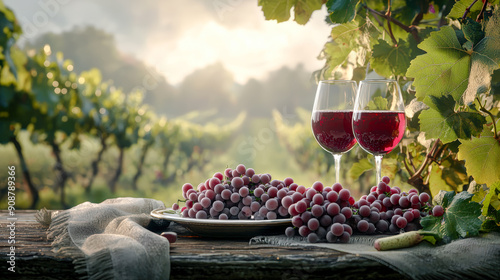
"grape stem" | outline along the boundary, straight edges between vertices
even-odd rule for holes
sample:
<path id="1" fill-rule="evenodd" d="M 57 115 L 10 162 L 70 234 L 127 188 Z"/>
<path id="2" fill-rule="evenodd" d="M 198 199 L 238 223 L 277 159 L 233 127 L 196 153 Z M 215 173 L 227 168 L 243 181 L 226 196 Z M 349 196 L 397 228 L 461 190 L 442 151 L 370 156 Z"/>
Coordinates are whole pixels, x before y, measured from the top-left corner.
<path id="1" fill-rule="evenodd" d="M 397 45 L 397 41 L 392 31 L 391 22 L 392 21 L 388 20 L 387 21 L 387 23 L 389 34 L 394 44 Z M 391 18 L 391 0 L 388 0 L 388 6 L 386 14 L 385 12 L 385 16 L 387 19 L 389 18 Z"/>
<path id="2" fill-rule="evenodd" d="M 488 2 L 488 0 L 485 0 L 483 3 L 483 5 L 479 14 L 476 19 L 476 22 L 480 22 L 483 18 L 484 13 L 486 9 Z"/>
<path id="3" fill-rule="evenodd" d="M 364 8 L 374 14 L 384 18 L 389 21 L 390 21 L 398 26 L 408 33 L 412 34 L 412 35 L 417 42 L 421 41 L 419 36 L 418 33 L 418 29 L 414 26 L 408 26 L 397 20 L 393 18 L 389 15 L 389 16 L 381 12 L 375 10 L 371 8 L 366 5 L 363 5 Z"/>
<path id="4" fill-rule="evenodd" d="M 424 192 L 430 193 L 428 182 L 424 182 L 423 179 L 422 172 L 427 168 L 430 163 L 435 162 L 438 157 L 440 156 L 444 149 L 440 149 L 439 145 L 441 142 L 439 137 L 434 143 L 429 152 L 428 152 L 424 161 L 420 166 L 418 170 L 414 172 L 408 180 L 408 184 L 409 183 L 417 188 L 421 192 L 426 191 Z M 409 170 L 408 166 L 405 162 L 405 166 L 411 175 L 411 170 Z"/>
<path id="5" fill-rule="evenodd" d="M 472 7 L 478 0 L 474 0 L 470 5 L 470 6 L 466 8 L 461 20 L 464 21 L 466 17 L 470 11 Z M 485 2 L 487 2 L 486 0 Z"/>

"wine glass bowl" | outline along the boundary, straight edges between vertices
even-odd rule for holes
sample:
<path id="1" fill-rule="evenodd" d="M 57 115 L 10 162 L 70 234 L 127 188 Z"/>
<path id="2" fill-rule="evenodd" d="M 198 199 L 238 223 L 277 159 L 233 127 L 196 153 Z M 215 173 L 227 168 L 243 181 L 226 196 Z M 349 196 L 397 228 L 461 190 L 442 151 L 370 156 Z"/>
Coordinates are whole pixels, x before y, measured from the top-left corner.
<path id="1" fill-rule="evenodd" d="M 326 151 L 332 154 L 335 158 L 336 180 L 339 183 L 340 163 L 340 159 L 342 155 L 352 149 L 356 143 L 352 128 L 352 121 L 354 101 L 357 86 L 355 81 L 343 80 L 327 80 L 319 82 L 317 89 L 311 117 L 311 123 L 313 135 L 320 146 Z"/>
<path id="2" fill-rule="evenodd" d="M 404 110 L 404 103 L 398 83 L 393 80 L 366 80 L 360 82 L 357 93 L 353 113 L 353 129 L 354 135 L 361 148 L 367 152 L 375 156 L 377 172 L 377 183 L 381 178 L 381 165 L 382 157 L 393 150 L 403 138 L 406 127 L 406 120 Z"/>

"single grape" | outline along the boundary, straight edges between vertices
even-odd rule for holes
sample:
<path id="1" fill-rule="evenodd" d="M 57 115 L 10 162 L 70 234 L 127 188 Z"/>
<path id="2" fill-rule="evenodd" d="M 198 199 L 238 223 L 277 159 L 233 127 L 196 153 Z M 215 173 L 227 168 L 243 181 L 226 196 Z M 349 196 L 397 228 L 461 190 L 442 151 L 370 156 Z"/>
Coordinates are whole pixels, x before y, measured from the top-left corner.
<path id="1" fill-rule="evenodd" d="M 170 243 L 175 243 L 177 240 L 177 233 L 173 232 L 162 232 L 161 235 L 162 236 L 166 238 Z"/>
<path id="2" fill-rule="evenodd" d="M 267 209 L 270 210 L 276 210 L 278 208 L 279 204 L 277 199 L 275 198 L 271 198 L 267 200 L 265 204 Z"/>
<path id="3" fill-rule="evenodd" d="M 364 205 L 359 208 L 359 214 L 364 217 L 369 217 L 369 216 L 371 213 L 370 207 L 365 205 Z"/>
<path id="4" fill-rule="evenodd" d="M 261 182 L 262 184 L 266 184 L 270 182 L 271 178 L 268 174 L 262 174 L 260 177 Z"/>
<path id="5" fill-rule="evenodd" d="M 218 218 L 220 219 L 218 220 L 228 220 L 228 217 L 226 213 L 221 213 Z"/>
<path id="6" fill-rule="evenodd" d="M 221 201 L 214 201 L 212 205 L 212 207 L 215 211 L 220 212 L 224 209 L 224 203 Z"/>
<path id="7" fill-rule="evenodd" d="M 420 194 L 419 197 L 420 202 L 425 204 L 425 203 L 429 201 L 430 197 L 429 194 L 428 194 L 424 192 Z"/>
<path id="8" fill-rule="evenodd" d="M 319 241 L 319 238 L 317 234 L 315 233 L 310 233 L 309 235 L 308 233 L 307 240 L 310 243 L 315 243 Z"/>
<path id="9" fill-rule="evenodd" d="M 394 206 L 399 205 L 399 203 L 401 196 L 399 194 L 395 193 L 394 195 L 393 193 L 390 197 L 390 201 Z"/>
<path id="10" fill-rule="evenodd" d="M 206 208 L 210 207 L 211 203 L 211 200 L 209 198 L 205 197 L 206 198 L 201 199 L 200 203 L 203 208 Z"/>
<path id="11" fill-rule="evenodd" d="M 346 201 L 348 201 L 350 196 L 350 191 L 346 189 L 342 189 L 341 191 L 340 189 L 339 195 L 339 199 Z"/>
<path id="12" fill-rule="evenodd" d="M 304 201 L 302 200 L 300 201 L 295 204 L 295 208 L 298 213 L 302 213 L 306 211 L 307 207 L 307 203 Z"/>
<path id="13" fill-rule="evenodd" d="M 442 206 L 441 205 L 437 205 L 433 207 L 432 211 L 432 215 L 436 217 L 440 217 L 441 216 L 444 214 L 444 210 Z"/>
<path id="14" fill-rule="evenodd" d="M 234 188 L 238 189 L 244 185 L 244 182 L 242 178 L 240 177 L 235 177 L 231 180 L 231 184 Z"/>
<path id="15" fill-rule="evenodd" d="M 318 218 L 322 216 L 324 213 L 324 208 L 322 206 L 318 205 L 313 205 L 311 208 L 311 212 L 313 216 Z"/>
<path id="16" fill-rule="evenodd" d="M 295 229 L 292 227 L 287 227 L 285 230 L 285 235 L 288 237 L 293 237 L 295 234 Z"/>
<path id="17" fill-rule="evenodd" d="M 225 200 L 229 200 L 232 194 L 232 192 L 230 190 L 226 189 L 221 192 L 221 197 Z"/>
<path id="18" fill-rule="evenodd" d="M 342 185 L 339 183 L 334 183 L 336 184 L 332 185 L 332 190 L 338 193 L 343 189 Z"/>
<path id="19" fill-rule="evenodd" d="M 403 215 L 403 216 L 407 221 L 408 222 L 412 222 L 414 219 L 414 215 L 412 211 L 406 211 Z"/>
<path id="20" fill-rule="evenodd" d="M 299 217 L 301 216 L 293 216 L 292 219 L 292 224 L 293 226 L 298 228 L 302 226 L 304 224 L 301 218 Z"/>
<path id="21" fill-rule="evenodd" d="M 240 210 L 237 206 L 234 206 L 230 208 L 230 214 L 233 216 L 235 216 L 239 214 Z"/>
<path id="22" fill-rule="evenodd" d="M 385 232 L 387 231 L 389 227 L 389 223 L 387 221 L 383 220 L 379 220 L 375 225 L 376 229 L 381 232 Z"/>
<path id="23" fill-rule="evenodd" d="M 205 211 L 201 210 L 202 211 L 198 211 L 196 214 L 196 219 L 207 219 L 208 217 L 207 213 Z"/>
<path id="24" fill-rule="evenodd" d="M 340 213 L 340 206 L 336 203 L 330 203 L 327 207 L 327 213 L 332 217 Z"/>
<path id="25" fill-rule="evenodd" d="M 406 218 L 402 217 L 399 217 L 396 221 L 396 225 L 400 228 L 405 228 L 408 222 L 407 222 Z"/>
<path id="26" fill-rule="evenodd" d="M 179 204 L 177 203 L 173 203 L 172 205 L 172 209 L 176 211 L 177 210 L 179 209 Z"/>
<path id="27" fill-rule="evenodd" d="M 331 225 L 332 223 L 332 218 L 328 215 L 324 215 L 320 217 L 319 222 L 320 220 L 320 225 L 324 227 L 327 227 Z"/>
<path id="28" fill-rule="evenodd" d="M 352 211 L 349 207 L 345 207 L 341 209 L 341 213 L 345 216 L 346 219 L 348 219 L 352 217 Z"/>
<path id="29" fill-rule="evenodd" d="M 239 173 L 241 174 L 245 174 L 246 170 L 246 169 L 245 165 L 241 164 L 239 164 L 236 168 L 235 170 Z"/>
<path id="30" fill-rule="evenodd" d="M 282 198 L 281 203 L 284 207 L 288 209 L 290 205 L 294 204 L 293 203 L 293 200 L 291 196 L 286 196 Z"/>
<path id="31" fill-rule="evenodd" d="M 361 232 L 366 232 L 369 228 L 369 223 L 365 220 L 360 220 L 357 224 L 357 229 Z"/>
<path id="32" fill-rule="evenodd" d="M 380 214 L 376 212 L 372 211 L 370 214 L 369 218 L 370 222 L 374 223 L 374 224 L 378 222 L 380 219 Z"/>
<path id="33" fill-rule="evenodd" d="M 312 188 L 318 192 L 322 192 L 324 188 L 324 186 L 321 182 L 317 181 L 314 184 L 313 182 Z"/>
<path id="34" fill-rule="evenodd" d="M 241 197 L 245 197 L 249 194 L 249 190 L 248 187 L 244 186 L 239 189 L 239 194 Z"/>
<path id="35" fill-rule="evenodd" d="M 340 214 L 337 215 L 333 217 L 332 222 L 335 223 L 337 222 L 342 224 L 346 222 L 346 219 L 344 215 L 340 213 Z"/>
<path id="36" fill-rule="evenodd" d="M 335 243 L 338 239 L 338 237 L 334 235 L 331 231 L 327 231 L 326 238 L 326 240 L 330 243 Z"/>
<path id="37" fill-rule="evenodd" d="M 313 217 L 311 212 L 310 211 L 307 211 L 303 212 L 300 216 L 304 223 L 305 224 Z"/>
<path id="38" fill-rule="evenodd" d="M 406 196 L 401 196 L 403 197 L 400 197 L 399 201 L 399 205 L 404 208 L 406 208 L 410 206 L 410 202 Z"/>
<path id="39" fill-rule="evenodd" d="M 307 223 L 308 228 L 312 231 L 314 231 L 318 229 L 320 225 L 319 220 L 315 218 L 311 218 Z"/>
<path id="40" fill-rule="evenodd" d="M 309 235 L 310 231 L 308 227 L 304 225 L 300 227 L 299 227 L 298 231 L 300 236 L 304 237 L 308 237 L 306 236 Z"/>
<path id="41" fill-rule="evenodd" d="M 239 194 L 237 193 L 232 193 L 230 197 L 231 202 L 236 203 L 238 203 L 239 202 L 241 198 Z"/>
<path id="42" fill-rule="evenodd" d="M 332 190 L 333 191 L 328 192 L 327 195 L 326 199 L 330 202 L 335 202 L 337 201 L 339 196 L 337 192 Z"/>
<path id="43" fill-rule="evenodd" d="M 340 223 L 333 223 L 331 229 L 332 232 L 335 236 L 340 237 L 344 232 L 344 228 L 342 224 Z"/>

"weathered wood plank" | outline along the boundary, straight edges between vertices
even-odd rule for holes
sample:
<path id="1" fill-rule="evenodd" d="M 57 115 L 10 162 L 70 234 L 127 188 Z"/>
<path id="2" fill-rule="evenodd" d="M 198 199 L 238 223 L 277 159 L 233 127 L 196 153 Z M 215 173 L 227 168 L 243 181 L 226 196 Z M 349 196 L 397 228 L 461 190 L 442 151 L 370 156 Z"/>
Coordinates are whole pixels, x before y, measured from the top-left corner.
<path id="1" fill-rule="evenodd" d="M 179 233 L 178 241 L 171 245 L 171 279 L 328 279 L 403 279 L 400 274 L 374 261 L 348 254 L 327 249 L 307 247 L 280 247 L 269 245 L 249 245 L 247 240 L 231 240 L 205 239 L 194 236 L 178 225 L 171 225 L 170 229 Z M 76 279 L 80 277 L 74 271 L 71 259 L 58 257 L 51 249 L 50 242 L 47 238 L 46 229 L 37 223 L 34 218 L 35 211 L 17 211 L 16 232 L 16 271 L 15 275 L 8 271 L 7 255 L 11 246 L 3 239 L 0 245 L 0 275 L 10 277 L 7 279 Z M 0 211 L 1 231 L 2 236 L 8 233 L 6 228 L 7 222 L 6 211 Z"/>

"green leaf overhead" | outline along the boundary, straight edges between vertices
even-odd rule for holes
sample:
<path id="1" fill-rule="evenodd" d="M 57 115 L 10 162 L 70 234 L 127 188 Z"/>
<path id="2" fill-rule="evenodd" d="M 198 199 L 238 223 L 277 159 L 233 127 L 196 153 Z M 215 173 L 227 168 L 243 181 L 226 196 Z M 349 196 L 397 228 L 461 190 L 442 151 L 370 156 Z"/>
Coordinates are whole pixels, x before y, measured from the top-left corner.
<path id="1" fill-rule="evenodd" d="M 389 45 L 385 40 L 379 39 L 378 44 L 374 45 L 373 50 L 371 61 L 371 65 L 376 72 L 380 75 L 387 77 L 395 75 L 405 75 L 406 71 L 410 65 L 412 59 L 411 52 L 408 42 L 400 39 L 397 45 L 393 46 Z"/>
<path id="2" fill-rule="evenodd" d="M 357 63 L 362 66 L 370 53 L 372 45 L 373 39 L 378 36 L 379 32 L 370 20 L 357 15 L 354 20 L 350 22 L 333 26 L 331 33 L 331 41 L 325 44 L 323 51 L 319 58 L 325 58 L 326 62 L 325 69 L 327 73 L 326 78 L 337 67 L 343 65 L 351 51 L 357 51 L 358 54 Z"/>
<path id="3" fill-rule="evenodd" d="M 451 96 L 436 97 L 434 96 L 427 96 L 424 101 L 430 108 L 424 111 L 419 115 L 419 119 L 421 130 L 426 132 L 426 139 L 433 138 L 439 138 L 444 143 L 448 143 L 456 140 L 457 139 L 468 139 L 481 133 L 486 120 L 480 113 L 474 112 L 465 112 L 455 111 L 455 107 L 456 103 Z"/>
<path id="4" fill-rule="evenodd" d="M 291 8 L 294 7 L 294 19 L 297 23 L 302 25 L 306 24 L 309 20 L 313 12 L 322 8 L 323 2 L 322 0 L 259 0 L 258 5 L 261 6 L 266 20 L 277 20 L 278 24 L 280 22 L 288 21 L 291 15 L 290 12 Z"/>
<path id="5" fill-rule="evenodd" d="M 480 137 L 475 137 L 470 140 L 463 140 L 461 145 L 459 147 L 458 158 L 461 160 L 465 160 L 465 166 L 469 175 L 473 176 L 475 181 L 480 184 L 485 184 L 490 185 L 500 180 L 500 142 L 493 137 L 493 133 L 489 132 L 489 133 Z"/>
<path id="6" fill-rule="evenodd" d="M 423 100 L 426 95 L 430 95 L 438 97 L 449 94 L 457 101 L 461 98 L 468 84 L 470 61 L 470 55 L 464 50 L 459 42 L 453 27 L 445 26 L 440 31 L 432 32 L 428 38 L 417 46 L 428 53 L 418 56 L 412 61 L 410 66 L 406 72 L 407 76 L 415 78 L 413 85 L 415 86 L 417 92 L 416 95 L 419 100 Z"/>
<path id="7" fill-rule="evenodd" d="M 326 4 L 329 14 L 330 20 L 334 23 L 339 23 L 339 24 L 348 22 L 353 20 L 356 14 L 356 7 L 360 0 L 328 0 Z"/>
<path id="8" fill-rule="evenodd" d="M 466 9 L 475 1 L 473 0 L 460 0 L 455 3 L 452 8 L 450 12 L 447 16 L 449 18 L 453 19 L 457 19 L 462 18 L 464 14 Z M 476 1 L 469 11 L 470 14 L 474 15 L 476 14 L 481 10 L 482 6 L 482 1 Z"/>
<path id="9" fill-rule="evenodd" d="M 482 222 L 479 218 L 481 214 L 481 204 L 471 201 L 473 195 L 465 191 L 458 194 L 452 191 L 446 193 L 441 204 L 445 210 L 444 216 L 436 217 L 430 215 L 422 218 L 421 223 L 424 231 L 429 231 L 437 233 L 438 237 L 442 239 L 446 243 L 450 242 L 451 240 L 478 235 Z"/>
<path id="10" fill-rule="evenodd" d="M 488 22 L 484 32 L 484 37 L 478 43 L 473 46 L 471 57 L 471 66 L 467 89 L 463 96 L 463 102 L 466 104 L 472 102 L 481 88 L 488 88 L 491 81 L 491 75 L 495 70 L 499 69 L 500 57 L 500 11 L 496 10 Z M 465 27 L 470 25 L 469 24 L 464 26 L 464 33 L 466 37 L 477 40 L 481 34 L 477 29 L 477 26 L 470 28 L 476 31 L 468 31 L 467 33 Z"/>
<path id="11" fill-rule="evenodd" d="M 297 0 L 259 0 L 258 5 L 261 6 L 266 20 L 277 20 L 278 23 L 283 22 L 289 20 L 290 16 L 290 10 L 295 4 Z"/>
<path id="12" fill-rule="evenodd" d="M 303 24 L 302 25 L 306 24 L 309 20 L 313 11 L 321 9 L 323 2 L 322 0 L 297 0 L 295 6 L 294 10 L 295 16 L 294 20 L 299 24 Z"/>

